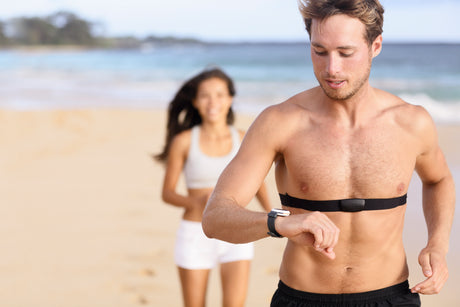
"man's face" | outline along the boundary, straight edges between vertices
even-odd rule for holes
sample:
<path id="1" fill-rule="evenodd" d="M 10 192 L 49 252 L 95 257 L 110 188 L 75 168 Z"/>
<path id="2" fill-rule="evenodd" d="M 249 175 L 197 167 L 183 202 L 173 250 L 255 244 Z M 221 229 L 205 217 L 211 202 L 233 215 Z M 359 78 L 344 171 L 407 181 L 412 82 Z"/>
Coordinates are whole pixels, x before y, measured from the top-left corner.
<path id="1" fill-rule="evenodd" d="M 368 81 L 373 57 L 379 53 L 381 46 L 379 37 L 370 48 L 364 37 L 365 31 L 365 26 L 358 19 L 349 17 L 348 15 L 338 14 L 321 21 L 313 18 L 311 30 L 311 56 L 315 75 L 321 86 L 324 92 L 330 99 L 337 100 L 346 100 L 352 98 Z"/>

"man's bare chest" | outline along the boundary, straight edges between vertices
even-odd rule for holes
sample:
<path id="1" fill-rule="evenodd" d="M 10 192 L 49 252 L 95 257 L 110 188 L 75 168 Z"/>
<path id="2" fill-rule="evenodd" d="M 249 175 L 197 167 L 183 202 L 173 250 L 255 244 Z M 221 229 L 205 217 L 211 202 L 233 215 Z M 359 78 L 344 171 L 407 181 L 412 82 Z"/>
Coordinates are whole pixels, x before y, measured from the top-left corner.
<path id="1" fill-rule="evenodd" d="M 393 128 L 381 129 L 371 129 L 349 133 L 342 133 L 336 130 L 330 131 L 316 131 L 305 134 L 297 134 L 295 139 L 290 140 L 283 153 L 284 163 L 281 167 L 286 167 L 285 175 L 289 181 L 299 188 L 301 192 L 314 197 L 322 197 L 323 191 L 328 191 L 328 194 L 336 194 L 340 196 L 367 196 L 372 197 L 385 195 L 394 196 L 406 190 L 415 165 L 416 153 L 415 144 L 411 143 L 411 138 L 402 131 Z"/>

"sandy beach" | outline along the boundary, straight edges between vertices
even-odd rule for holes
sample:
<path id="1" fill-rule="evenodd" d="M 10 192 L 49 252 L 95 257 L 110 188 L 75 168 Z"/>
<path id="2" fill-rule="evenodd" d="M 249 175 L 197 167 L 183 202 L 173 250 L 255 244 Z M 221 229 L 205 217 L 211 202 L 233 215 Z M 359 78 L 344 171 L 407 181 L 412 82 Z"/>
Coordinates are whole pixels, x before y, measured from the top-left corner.
<path id="1" fill-rule="evenodd" d="M 2 254 L 0 258 L 0 305 L 10 307 L 82 307 L 181 306 L 181 296 L 178 276 L 173 260 L 173 249 L 176 230 L 183 211 L 163 203 L 160 198 L 163 167 L 151 159 L 151 154 L 159 151 L 163 143 L 166 116 L 164 110 L 87 109 L 83 110 L 0 111 L 0 238 Z M 256 243 L 247 306 L 267 306 L 278 283 L 277 273 L 286 239 L 264 239 Z M 426 233 L 420 203 L 420 184 L 415 176 L 409 191 L 405 238 L 412 285 L 423 279 L 417 263 L 417 254 L 426 241 Z M 422 297 L 423 307 L 460 307 L 460 297 L 457 292 L 460 281 L 460 266 L 456 260 L 460 255 L 459 220 L 455 219 L 449 257 L 450 278 L 440 295 Z M 460 184 L 460 126 L 438 126 L 440 141 L 456 179 L 458 192 Z M 213 270 L 208 297 L 208 306 L 220 306 L 220 286 L 218 271 Z M 272 172 L 266 180 L 274 203 L 279 203 Z M 247 129 L 254 117 L 238 115 L 236 127 Z"/>

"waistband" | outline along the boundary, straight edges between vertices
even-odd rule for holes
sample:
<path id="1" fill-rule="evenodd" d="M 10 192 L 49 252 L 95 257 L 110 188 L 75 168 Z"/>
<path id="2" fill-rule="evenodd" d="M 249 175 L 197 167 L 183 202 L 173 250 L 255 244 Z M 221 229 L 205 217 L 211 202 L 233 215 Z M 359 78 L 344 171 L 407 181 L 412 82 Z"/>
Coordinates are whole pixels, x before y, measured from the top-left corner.
<path id="1" fill-rule="evenodd" d="M 193 221 L 181 219 L 179 223 L 179 227 L 187 227 L 189 229 L 193 228 L 194 229 L 202 229 L 202 223 L 198 221 Z"/>
<path id="2" fill-rule="evenodd" d="M 346 303 L 355 302 L 376 301 L 410 293 L 409 284 L 407 280 L 403 282 L 386 288 L 366 292 L 339 294 L 323 294 L 300 291 L 289 287 L 280 280 L 278 286 L 278 290 L 289 296 L 306 300 L 327 303 Z"/>
<path id="3" fill-rule="evenodd" d="M 292 207 L 312 211 L 330 212 L 334 211 L 355 212 L 366 210 L 376 210 L 389 209 L 406 204 L 407 198 L 407 194 L 398 197 L 392 198 L 359 199 L 326 200 L 309 200 L 293 197 L 287 194 L 279 194 L 281 202 L 284 206 Z"/>

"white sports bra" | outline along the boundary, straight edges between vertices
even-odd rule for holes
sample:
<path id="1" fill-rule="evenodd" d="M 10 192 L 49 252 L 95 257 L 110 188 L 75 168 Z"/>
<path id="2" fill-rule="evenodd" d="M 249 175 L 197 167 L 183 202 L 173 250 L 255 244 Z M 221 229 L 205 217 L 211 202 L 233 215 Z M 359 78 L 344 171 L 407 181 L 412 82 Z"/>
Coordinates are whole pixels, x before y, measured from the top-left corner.
<path id="1" fill-rule="evenodd" d="M 230 127 L 232 138 L 232 143 L 233 145 L 231 150 L 227 155 L 221 156 L 206 156 L 201 150 L 199 144 L 200 130 L 200 126 L 198 125 L 192 128 L 191 133 L 191 142 L 187 159 L 184 166 L 184 174 L 187 187 L 191 189 L 208 188 L 213 188 L 216 184 L 219 177 L 223 170 L 236 154 L 240 145 L 240 137 L 236 128 Z"/>

